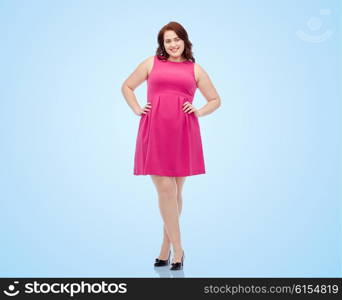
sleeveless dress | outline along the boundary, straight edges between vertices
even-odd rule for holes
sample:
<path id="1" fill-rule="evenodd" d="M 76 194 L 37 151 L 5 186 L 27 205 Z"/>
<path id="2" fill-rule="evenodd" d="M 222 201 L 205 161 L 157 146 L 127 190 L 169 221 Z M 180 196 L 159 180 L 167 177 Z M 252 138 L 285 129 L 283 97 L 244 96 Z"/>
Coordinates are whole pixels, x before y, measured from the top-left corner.
<path id="1" fill-rule="evenodd" d="M 140 116 L 139 128 L 137 133 L 135 154 L 134 161 L 134 175 L 154 175 L 180 177 L 201 174 L 205 174 L 205 169 L 200 128 L 198 118 L 194 112 L 190 113 L 183 111 L 183 104 L 187 101 L 192 103 L 197 88 L 194 70 L 195 63 L 191 61 L 179 62 L 164 61 L 155 56 L 154 59 L 153 67 L 147 79 L 147 102 L 151 103 L 150 109 L 147 113 Z"/>

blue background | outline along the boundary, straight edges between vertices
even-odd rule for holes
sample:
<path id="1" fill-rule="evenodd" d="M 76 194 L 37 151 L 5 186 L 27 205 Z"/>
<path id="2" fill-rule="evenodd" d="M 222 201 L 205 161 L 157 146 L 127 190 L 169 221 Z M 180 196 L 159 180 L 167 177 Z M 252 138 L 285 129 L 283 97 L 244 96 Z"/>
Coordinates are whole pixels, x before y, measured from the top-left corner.
<path id="1" fill-rule="evenodd" d="M 207 174 L 187 177 L 183 194 L 184 205 L 181 220 L 183 246 L 186 254 L 184 272 L 179 276 L 194 277 L 342 277 L 341 222 L 341 1 L 250 0 L 238 1 L 193 1 L 165 3 L 158 1 L 2 1 L 0 5 L 0 128 L 1 132 L 0 205 L 0 229 L 1 241 L 0 277 L 143 277 L 176 276 L 164 269 L 156 273 L 152 265 L 159 252 L 162 239 L 162 220 L 159 212 L 157 195 L 150 176 L 133 176 L 134 151 L 139 119 L 130 109 L 121 94 L 121 85 L 143 59 L 155 54 L 157 33 L 169 21 L 179 21 L 188 31 L 196 60 L 209 74 L 222 100 L 222 106 L 212 114 L 200 118 L 200 122 Z M 141 106 L 146 103 L 146 81 L 135 92 Z M 206 101 L 197 89 L 193 105 L 200 109 Z"/>

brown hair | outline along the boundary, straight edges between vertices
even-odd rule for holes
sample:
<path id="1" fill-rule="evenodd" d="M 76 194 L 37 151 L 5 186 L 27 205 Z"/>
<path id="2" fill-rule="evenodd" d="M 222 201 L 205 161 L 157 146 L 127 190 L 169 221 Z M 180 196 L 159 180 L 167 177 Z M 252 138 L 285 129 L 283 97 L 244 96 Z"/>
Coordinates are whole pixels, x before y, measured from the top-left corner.
<path id="1" fill-rule="evenodd" d="M 188 38 L 188 35 L 186 31 L 182 25 L 176 22 L 169 22 L 169 23 L 163 26 L 160 30 L 158 34 L 157 41 L 158 39 L 158 45 L 159 45 L 156 51 L 156 53 L 157 57 L 161 60 L 166 60 L 169 56 L 164 47 L 164 35 L 165 31 L 170 30 L 174 31 L 180 39 L 181 38 L 184 42 L 184 50 L 182 54 L 183 57 L 188 61 L 190 61 L 195 62 L 195 58 L 193 57 L 192 48 L 192 44 Z"/>

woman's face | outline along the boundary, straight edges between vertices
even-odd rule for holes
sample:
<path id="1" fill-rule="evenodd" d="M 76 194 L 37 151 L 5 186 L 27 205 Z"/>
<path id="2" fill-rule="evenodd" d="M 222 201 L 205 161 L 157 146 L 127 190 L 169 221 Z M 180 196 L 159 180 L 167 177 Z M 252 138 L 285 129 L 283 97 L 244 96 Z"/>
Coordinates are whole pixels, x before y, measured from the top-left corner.
<path id="1" fill-rule="evenodd" d="M 176 33 L 171 30 L 169 30 L 164 32 L 164 47 L 166 51 L 169 55 L 175 59 L 181 58 L 183 56 L 181 56 L 184 50 L 184 41 L 178 37 Z"/>

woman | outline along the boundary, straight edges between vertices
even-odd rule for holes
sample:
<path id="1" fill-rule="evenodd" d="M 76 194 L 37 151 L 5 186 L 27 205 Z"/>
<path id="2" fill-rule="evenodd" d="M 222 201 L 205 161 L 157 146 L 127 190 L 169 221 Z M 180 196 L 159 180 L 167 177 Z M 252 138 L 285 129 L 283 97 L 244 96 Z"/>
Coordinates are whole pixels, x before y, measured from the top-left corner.
<path id="1" fill-rule="evenodd" d="M 186 177 L 205 173 L 205 169 L 200 129 L 198 118 L 210 114 L 221 105 L 221 100 L 206 71 L 193 59 L 192 44 L 189 40 L 186 30 L 178 22 L 170 22 L 160 30 L 157 38 L 159 46 L 155 55 L 148 58 L 141 62 L 131 75 L 126 79 L 122 86 L 122 92 L 126 101 L 136 115 L 141 117 L 137 136 L 134 163 L 134 175 L 150 175 L 158 194 L 160 212 L 164 223 L 164 236 L 159 256 L 155 262 L 154 266 L 164 266 L 169 264 L 171 244 L 173 251 L 173 258 L 170 270 L 179 270 L 183 268 L 184 253 L 181 243 L 179 220 L 182 208 L 182 190 Z M 146 80 L 148 84 L 147 101 L 143 108 L 140 107 L 133 91 Z M 198 110 L 192 103 L 197 86 L 208 102 Z"/>

